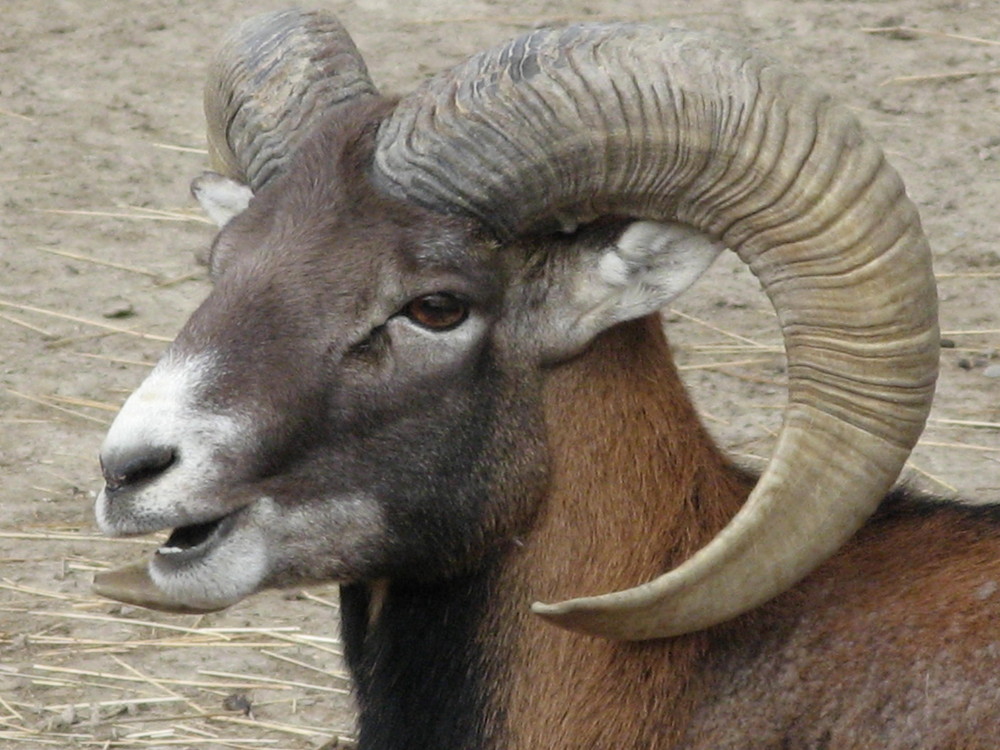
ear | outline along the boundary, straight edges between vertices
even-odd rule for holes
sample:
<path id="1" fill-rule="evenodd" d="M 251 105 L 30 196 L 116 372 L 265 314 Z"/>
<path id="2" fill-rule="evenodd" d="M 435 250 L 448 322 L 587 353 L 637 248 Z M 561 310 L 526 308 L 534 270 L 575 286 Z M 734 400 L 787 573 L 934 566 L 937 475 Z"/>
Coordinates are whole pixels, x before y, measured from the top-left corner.
<path id="1" fill-rule="evenodd" d="M 547 318 L 537 330 L 545 339 L 542 343 L 545 359 L 553 361 L 575 354 L 602 331 L 620 322 L 644 316 L 662 308 L 690 286 L 712 263 L 724 246 L 706 235 L 686 225 L 648 221 L 639 221 L 630 224 L 609 246 L 606 241 L 599 247 L 578 247 L 557 271 L 558 281 L 550 287 L 543 314 Z"/>
<path id="2" fill-rule="evenodd" d="M 247 185 L 214 172 L 206 171 L 194 179 L 191 184 L 191 191 L 209 217 L 221 229 L 234 217 L 246 209 L 253 194 Z"/>

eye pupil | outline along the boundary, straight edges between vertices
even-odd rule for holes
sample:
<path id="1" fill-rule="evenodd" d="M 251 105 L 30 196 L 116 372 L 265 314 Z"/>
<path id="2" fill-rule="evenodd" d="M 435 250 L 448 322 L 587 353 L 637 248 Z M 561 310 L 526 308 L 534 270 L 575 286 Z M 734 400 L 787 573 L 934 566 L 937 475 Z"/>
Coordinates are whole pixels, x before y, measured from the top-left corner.
<path id="1" fill-rule="evenodd" d="M 456 327 L 468 317 L 469 305 L 463 300 L 449 293 L 436 293 L 414 299 L 404 309 L 404 314 L 414 322 L 426 328 L 434 330 L 445 330 Z"/>

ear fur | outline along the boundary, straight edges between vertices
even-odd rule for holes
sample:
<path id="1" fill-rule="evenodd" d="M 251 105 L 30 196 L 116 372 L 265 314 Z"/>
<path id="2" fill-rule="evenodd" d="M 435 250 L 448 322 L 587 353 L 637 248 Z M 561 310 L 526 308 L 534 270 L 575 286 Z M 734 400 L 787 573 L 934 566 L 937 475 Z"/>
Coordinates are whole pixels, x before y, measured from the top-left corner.
<path id="1" fill-rule="evenodd" d="M 221 229 L 234 217 L 246 209 L 253 194 L 247 185 L 215 172 L 205 171 L 191 182 L 191 191 L 209 217 Z"/>
<path id="2" fill-rule="evenodd" d="M 724 246 L 701 232 L 682 224 L 638 221 L 629 224 L 613 244 L 578 253 L 548 296 L 546 307 L 551 317 L 541 329 L 547 340 L 542 344 L 548 359 L 559 359 L 576 353 L 600 332 L 620 322 L 644 316 L 662 308 L 684 291 L 710 266 Z"/>

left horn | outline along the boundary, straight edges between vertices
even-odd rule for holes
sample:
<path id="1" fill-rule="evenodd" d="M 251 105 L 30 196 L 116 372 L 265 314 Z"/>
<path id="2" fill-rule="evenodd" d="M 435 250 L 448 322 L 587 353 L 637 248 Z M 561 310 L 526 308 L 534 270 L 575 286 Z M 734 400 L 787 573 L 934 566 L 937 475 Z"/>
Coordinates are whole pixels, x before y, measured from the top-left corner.
<path id="1" fill-rule="evenodd" d="M 312 129 L 311 124 L 328 120 L 339 107 L 355 99 L 379 95 L 347 30 L 328 13 L 287 10 L 255 16 L 238 25 L 226 35 L 209 68 L 204 100 L 210 157 L 213 169 L 247 184 L 255 192 L 283 168 L 286 162 Z"/>

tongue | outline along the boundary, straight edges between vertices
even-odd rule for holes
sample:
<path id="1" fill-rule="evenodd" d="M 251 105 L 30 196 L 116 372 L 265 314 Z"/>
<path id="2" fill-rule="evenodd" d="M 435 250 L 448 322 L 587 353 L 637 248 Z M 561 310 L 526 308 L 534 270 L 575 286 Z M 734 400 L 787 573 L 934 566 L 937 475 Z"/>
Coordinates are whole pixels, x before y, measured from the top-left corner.
<path id="1" fill-rule="evenodd" d="M 152 580 L 148 571 L 148 562 L 142 561 L 123 567 L 95 575 L 93 589 L 99 595 L 125 603 L 162 611 L 181 614 L 198 614 L 220 610 L 225 607 L 205 607 L 193 606 L 176 599 L 161 590 Z"/>

